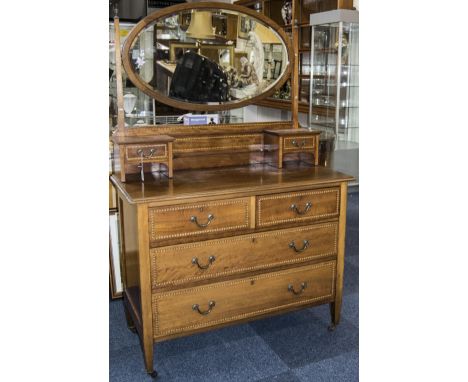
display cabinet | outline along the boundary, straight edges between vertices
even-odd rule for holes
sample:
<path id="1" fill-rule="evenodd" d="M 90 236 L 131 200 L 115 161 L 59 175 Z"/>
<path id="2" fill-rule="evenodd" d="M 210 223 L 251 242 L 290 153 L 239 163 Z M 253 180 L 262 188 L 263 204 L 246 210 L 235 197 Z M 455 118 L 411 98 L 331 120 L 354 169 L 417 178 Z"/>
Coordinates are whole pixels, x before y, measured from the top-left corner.
<path id="1" fill-rule="evenodd" d="M 129 80 L 124 71 L 123 76 L 123 85 L 125 120 L 126 126 L 131 127 L 150 124 L 155 125 L 171 123 L 180 123 L 179 116 L 187 112 L 166 105 L 158 102 L 144 93 Z M 114 24 L 109 22 L 109 120 L 111 132 L 116 127 L 117 121 L 117 96 L 115 66 L 115 45 Z M 120 41 L 123 46 L 128 34 L 135 25 L 135 23 L 120 23 Z M 153 62 L 153 56 L 148 54 L 146 56 L 144 47 L 136 46 L 134 53 L 135 57 L 140 57 L 146 62 Z M 151 38 L 146 31 L 146 35 L 142 36 L 142 43 L 151 41 Z"/>
<path id="2" fill-rule="evenodd" d="M 327 12 L 319 13 L 310 16 L 312 46 L 310 57 L 310 88 L 309 125 L 314 126 L 334 134 L 338 141 L 353 142 L 358 142 L 359 86 L 359 78 L 358 74 L 359 62 L 358 56 L 359 34 L 358 12 L 351 10 L 336 10 Z"/>
<path id="3" fill-rule="evenodd" d="M 353 0 L 239 0 L 234 4 L 242 5 L 263 13 L 276 22 L 281 26 L 291 39 L 297 38 L 297 54 L 298 54 L 296 66 L 297 70 L 298 102 L 298 112 L 309 113 L 310 85 L 310 44 L 311 28 L 309 22 L 310 15 L 316 13 L 339 9 L 353 9 Z M 257 104 L 264 106 L 287 109 L 291 109 L 291 81 L 289 81 L 270 98 L 261 101 Z M 297 24 L 297 34 L 293 33 L 294 22 L 293 21 L 293 14 L 296 14 Z"/>

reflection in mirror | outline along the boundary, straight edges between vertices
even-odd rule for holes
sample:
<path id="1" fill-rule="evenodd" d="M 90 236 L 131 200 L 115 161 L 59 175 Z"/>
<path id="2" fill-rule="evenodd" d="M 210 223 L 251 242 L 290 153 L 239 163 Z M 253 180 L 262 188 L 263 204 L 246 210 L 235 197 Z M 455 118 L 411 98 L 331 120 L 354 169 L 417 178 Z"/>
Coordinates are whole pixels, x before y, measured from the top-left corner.
<path id="1" fill-rule="evenodd" d="M 132 42 L 129 51 L 129 57 L 133 71 L 152 91 L 176 101 L 209 105 L 224 104 L 234 104 L 260 95 L 274 88 L 286 72 L 289 63 L 286 45 L 278 33 L 262 21 L 252 16 L 227 9 L 202 9 L 182 10 L 176 13 L 156 20 L 148 24 Z"/>

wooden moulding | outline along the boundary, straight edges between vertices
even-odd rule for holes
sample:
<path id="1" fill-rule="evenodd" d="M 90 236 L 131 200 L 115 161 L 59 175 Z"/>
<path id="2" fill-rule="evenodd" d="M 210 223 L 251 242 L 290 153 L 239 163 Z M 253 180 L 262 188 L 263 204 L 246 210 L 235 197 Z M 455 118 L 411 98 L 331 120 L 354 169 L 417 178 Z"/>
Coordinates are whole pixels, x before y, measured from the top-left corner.
<path id="1" fill-rule="evenodd" d="M 113 135 L 116 136 L 122 135 L 129 136 L 143 136 L 166 135 L 176 138 L 195 136 L 198 137 L 212 135 L 262 133 L 266 129 L 274 130 L 291 128 L 291 121 L 279 121 L 275 122 L 259 122 L 243 123 L 229 124 L 207 125 L 195 125 L 191 126 L 183 125 L 144 125 L 132 128 L 126 128 L 124 132 L 120 132 Z"/>
<path id="2" fill-rule="evenodd" d="M 127 129 L 116 134 L 111 138 L 116 144 L 142 142 L 147 143 L 158 139 L 158 137 L 169 136 L 173 139 L 173 155 L 168 156 L 174 163 L 170 167 L 176 170 L 202 168 L 209 168 L 229 166 L 248 165 L 252 163 L 260 163 L 264 161 L 263 149 L 264 129 L 279 130 L 291 129 L 291 121 L 279 121 L 277 122 L 265 122 L 230 124 L 185 126 L 186 125 L 148 125 Z M 139 173 L 140 169 L 125 160 L 125 149 L 114 153 L 114 157 L 120 160 L 120 166 L 125 163 L 126 174 Z"/>
<path id="3" fill-rule="evenodd" d="M 289 38 L 280 26 L 273 21 L 262 14 L 248 8 L 227 3 L 211 2 L 202 2 L 200 3 L 187 3 L 164 8 L 147 16 L 134 27 L 126 39 L 123 51 L 123 65 L 131 82 L 146 94 L 160 102 L 179 109 L 198 111 L 217 111 L 243 107 L 270 96 L 284 84 L 290 76 L 293 57 L 291 44 Z M 131 49 L 133 44 L 140 33 L 146 27 L 157 20 L 175 14 L 179 12 L 194 9 L 224 9 L 238 12 L 249 16 L 262 22 L 272 28 L 280 37 L 285 45 L 289 62 L 282 76 L 271 89 L 257 96 L 243 100 L 239 102 L 230 102 L 222 104 L 201 104 L 184 102 L 172 99 L 155 90 L 147 83 L 142 80 L 134 71 L 131 58 Z"/>

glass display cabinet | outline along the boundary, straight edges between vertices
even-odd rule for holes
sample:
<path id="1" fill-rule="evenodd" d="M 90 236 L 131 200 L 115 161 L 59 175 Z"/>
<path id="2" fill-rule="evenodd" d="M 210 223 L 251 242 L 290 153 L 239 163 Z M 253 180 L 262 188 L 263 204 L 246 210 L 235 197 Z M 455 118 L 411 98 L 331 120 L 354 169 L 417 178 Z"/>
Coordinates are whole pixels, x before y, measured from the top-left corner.
<path id="1" fill-rule="evenodd" d="M 318 128 L 335 136 L 337 142 L 358 143 L 359 114 L 359 78 L 358 74 L 359 62 L 358 50 L 359 46 L 359 33 L 358 12 L 353 10 L 336 10 L 332 11 L 314 14 L 310 16 L 311 31 L 310 78 L 309 126 Z"/>
<path id="2" fill-rule="evenodd" d="M 299 112 L 308 113 L 309 109 L 310 89 L 310 47 L 311 28 L 309 21 L 310 15 L 316 13 L 339 9 L 353 9 L 353 0 L 239 0 L 234 3 L 236 4 L 248 7 L 264 14 L 279 24 L 292 40 L 293 38 L 293 11 L 297 16 L 297 21 L 298 31 L 297 36 L 298 42 L 297 46 L 298 60 L 297 66 L 298 74 L 298 99 L 299 103 L 298 108 Z M 291 109 L 291 81 L 288 81 L 285 85 L 274 94 L 271 98 L 259 102 L 259 105 L 277 108 Z"/>
<path id="3" fill-rule="evenodd" d="M 124 71 L 123 76 L 124 109 L 125 111 L 125 123 L 127 127 L 134 127 L 142 125 L 156 125 L 163 124 L 180 123 L 178 117 L 186 112 L 179 110 L 160 103 L 148 96 L 131 82 Z M 117 94 L 115 68 L 115 45 L 114 24 L 109 22 L 109 122 L 111 131 L 115 129 L 117 121 Z M 122 46 L 125 43 L 126 37 L 136 24 L 127 22 L 120 24 L 120 40 Z M 152 56 L 145 57 L 145 48 L 137 46 L 145 62 L 152 62 L 153 58 Z M 151 37 L 146 31 L 142 37 L 142 41 L 149 41 Z M 133 54 L 139 58 L 136 48 Z"/>

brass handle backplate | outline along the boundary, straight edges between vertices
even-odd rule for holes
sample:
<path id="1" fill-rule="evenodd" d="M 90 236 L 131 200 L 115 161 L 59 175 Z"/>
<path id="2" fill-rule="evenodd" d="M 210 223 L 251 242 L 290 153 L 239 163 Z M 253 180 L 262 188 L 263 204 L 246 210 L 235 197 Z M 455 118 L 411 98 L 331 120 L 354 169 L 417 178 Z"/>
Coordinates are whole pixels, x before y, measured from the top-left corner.
<path id="1" fill-rule="evenodd" d="M 312 204 L 311 202 L 307 202 L 305 206 L 305 209 L 302 211 L 299 210 L 296 204 L 292 204 L 290 207 L 291 210 L 296 212 L 299 215 L 303 215 L 309 211 L 312 206 Z"/>
<path id="2" fill-rule="evenodd" d="M 216 257 L 212 255 L 208 259 L 208 264 L 204 265 L 200 265 L 200 264 L 197 257 L 192 258 L 192 264 L 197 265 L 199 269 L 205 270 L 205 269 L 209 268 L 209 267 L 216 259 Z"/>
<path id="3" fill-rule="evenodd" d="M 288 285 L 288 291 L 292 292 L 294 295 L 298 295 L 302 293 L 307 287 L 307 282 L 302 282 L 301 284 L 301 288 L 300 290 L 296 292 L 294 289 L 293 285 L 291 284 Z"/>
<path id="4" fill-rule="evenodd" d="M 205 311 L 201 311 L 198 304 L 194 304 L 192 307 L 192 310 L 197 312 L 202 315 L 208 315 L 212 310 L 215 306 L 215 301 L 211 300 L 213 301 L 209 301 L 208 306 L 209 304 L 209 309 Z"/>
<path id="5" fill-rule="evenodd" d="M 293 140 L 291 141 L 293 142 L 291 142 L 293 146 L 300 148 L 303 148 L 305 146 L 306 142 L 307 141 L 303 140 L 300 145 L 295 139 Z"/>
<path id="6" fill-rule="evenodd" d="M 205 228 L 211 223 L 214 218 L 214 215 L 210 214 L 209 213 L 207 223 L 199 223 L 198 220 L 196 216 L 191 216 L 190 221 L 194 223 L 200 228 Z"/>
<path id="7" fill-rule="evenodd" d="M 144 153 L 142 149 L 138 149 L 137 152 L 138 156 L 139 154 L 142 159 L 148 159 L 152 157 L 155 151 L 155 149 L 153 148 L 151 148 L 148 155 L 144 155 Z"/>
<path id="8" fill-rule="evenodd" d="M 293 249 L 296 253 L 300 253 L 306 250 L 309 246 L 309 241 L 307 240 L 303 240 L 303 247 L 300 249 L 296 248 L 294 240 L 293 241 L 289 243 L 289 248 Z"/>

